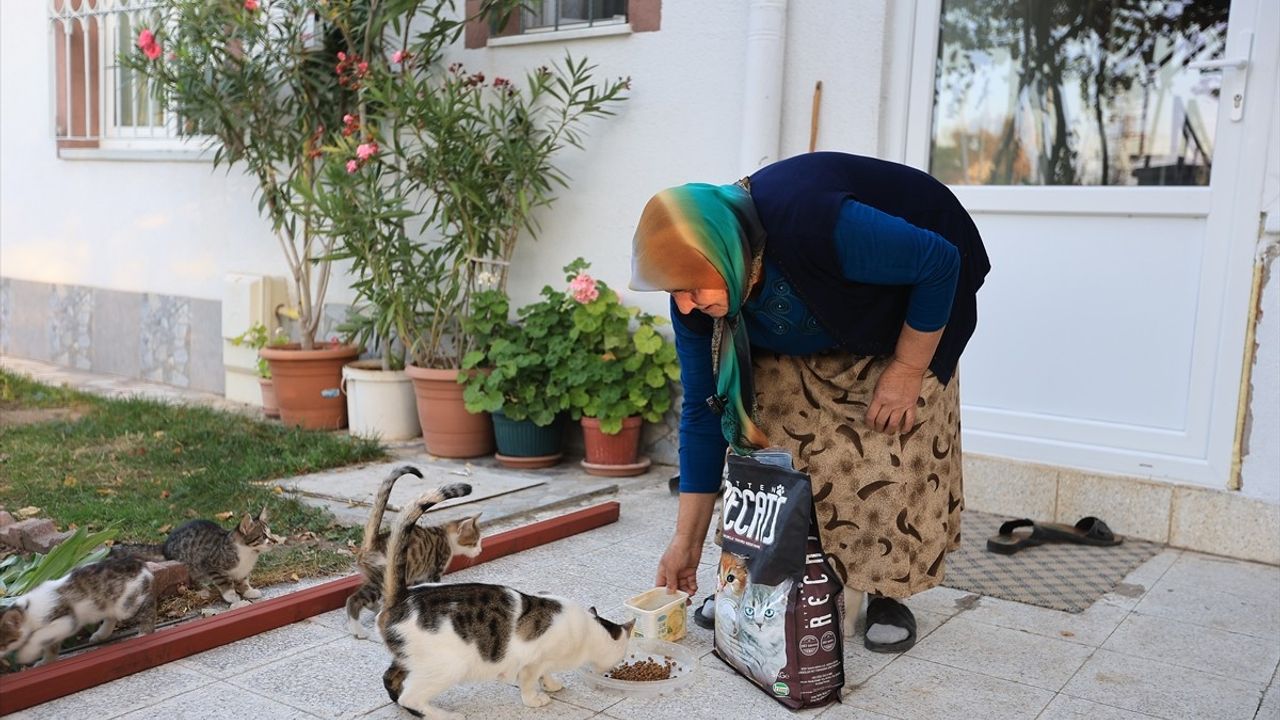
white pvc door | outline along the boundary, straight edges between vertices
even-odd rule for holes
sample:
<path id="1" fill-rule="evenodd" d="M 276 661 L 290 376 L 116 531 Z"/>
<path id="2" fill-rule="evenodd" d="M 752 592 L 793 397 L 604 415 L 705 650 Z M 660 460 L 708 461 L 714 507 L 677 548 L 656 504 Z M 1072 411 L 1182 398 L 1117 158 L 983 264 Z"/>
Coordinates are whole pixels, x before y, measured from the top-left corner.
<path id="1" fill-rule="evenodd" d="M 1224 486 L 1230 475 L 1253 253 L 1258 234 L 1268 126 L 1276 101 L 1278 4 L 1272 0 L 1079 0 L 921 0 L 914 5 L 904 159 L 946 181 L 976 217 L 994 267 L 979 300 L 979 328 L 961 365 L 966 450 L 1054 464 Z"/>

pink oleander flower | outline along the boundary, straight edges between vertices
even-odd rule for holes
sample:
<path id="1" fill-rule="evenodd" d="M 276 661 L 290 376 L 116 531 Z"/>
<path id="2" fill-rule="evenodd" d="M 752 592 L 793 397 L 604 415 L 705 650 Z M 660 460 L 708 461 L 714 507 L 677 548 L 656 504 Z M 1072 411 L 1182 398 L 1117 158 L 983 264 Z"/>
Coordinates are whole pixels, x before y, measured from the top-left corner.
<path id="1" fill-rule="evenodd" d="M 584 304 L 592 302 L 599 297 L 599 293 L 596 281 L 589 275 L 585 273 L 580 273 L 569 283 L 569 289 L 575 300 L 580 303 Z"/>
<path id="2" fill-rule="evenodd" d="M 353 158 L 346 163 L 346 169 L 349 174 L 354 174 L 359 168 L 359 162 Z"/>
<path id="3" fill-rule="evenodd" d="M 358 145 L 356 149 L 356 155 L 360 161 L 366 161 L 378 152 L 378 146 L 376 142 L 371 142 Z"/>
<path id="4" fill-rule="evenodd" d="M 250 12 L 258 11 L 259 7 L 259 3 L 258 0 L 244 0 L 243 5 L 244 9 Z"/>
<path id="5" fill-rule="evenodd" d="M 390 61 L 394 64 L 401 64 L 409 58 L 410 54 L 406 51 L 402 49 L 394 52 Z"/>
<path id="6" fill-rule="evenodd" d="M 162 53 L 162 48 L 156 40 L 153 32 L 148 29 L 144 29 L 139 32 L 136 43 L 138 48 L 151 60 L 157 59 Z"/>

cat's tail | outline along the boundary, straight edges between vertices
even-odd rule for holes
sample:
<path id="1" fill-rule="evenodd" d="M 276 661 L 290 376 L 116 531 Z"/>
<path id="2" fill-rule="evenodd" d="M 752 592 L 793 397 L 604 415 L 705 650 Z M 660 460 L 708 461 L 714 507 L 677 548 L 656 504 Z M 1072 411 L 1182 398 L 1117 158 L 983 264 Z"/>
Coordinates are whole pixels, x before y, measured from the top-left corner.
<path id="1" fill-rule="evenodd" d="M 362 556 L 375 550 L 376 539 L 380 531 L 389 497 L 395 483 L 402 475 L 411 474 L 422 479 L 423 475 L 419 469 L 411 465 L 402 465 L 392 470 L 381 483 L 377 492 L 372 509 L 365 525 L 362 543 L 360 550 Z"/>
<path id="2" fill-rule="evenodd" d="M 111 546 L 108 554 L 109 558 L 136 558 L 147 561 L 162 562 L 166 560 L 163 551 L 163 544 L 156 544 L 116 543 Z"/>
<path id="3" fill-rule="evenodd" d="M 404 507 L 396 521 L 387 548 L 387 567 L 383 575 L 383 606 L 384 610 L 398 604 L 403 598 L 405 587 L 404 583 L 406 555 L 405 539 L 413 526 L 426 511 L 435 505 L 448 499 L 469 495 L 472 487 L 464 483 L 454 483 L 440 487 L 421 496 L 412 503 Z"/>

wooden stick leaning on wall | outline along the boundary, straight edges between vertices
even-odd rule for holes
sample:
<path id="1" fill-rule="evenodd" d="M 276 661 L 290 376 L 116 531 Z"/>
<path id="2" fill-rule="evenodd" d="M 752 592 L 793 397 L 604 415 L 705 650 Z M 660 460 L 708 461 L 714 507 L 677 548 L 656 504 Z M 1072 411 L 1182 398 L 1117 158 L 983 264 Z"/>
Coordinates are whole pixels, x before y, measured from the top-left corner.
<path id="1" fill-rule="evenodd" d="M 814 152 L 816 148 L 816 144 L 819 126 L 819 116 L 821 103 L 822 89 L 822 81 L 816 81 L 813 97 L 811 115 L 811 123 L 809 143 L 809 152 Z"/>

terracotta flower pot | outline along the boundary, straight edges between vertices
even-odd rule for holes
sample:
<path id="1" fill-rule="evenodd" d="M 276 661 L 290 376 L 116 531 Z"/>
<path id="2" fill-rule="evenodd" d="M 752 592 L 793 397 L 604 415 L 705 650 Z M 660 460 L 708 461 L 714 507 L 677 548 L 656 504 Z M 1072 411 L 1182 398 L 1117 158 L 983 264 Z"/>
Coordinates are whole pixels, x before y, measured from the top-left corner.
<path id="1" fill-rule="evenodd" d="M 457 383 L 459 371 L 455 369 L 446 370 L 423 368 L 410 365 L 404 369 L 413 382 L 423 439 L 428 452 L 439 457 L 456 458 L 469 458 L 493 454 L 495 447 L 492 422 L 488 413 L 471 414 L 467 412 L 463 400 L 464 385 Z"/>
<path id="2" fill-rule="evenodd" d="M 260 376 L 259 380 L 262 396 L 262 400 L 263 412 L 266 417 L 272 418 L 276 418 L 280 417 L 280 411 L 276 395 L 274 384 L 272 378 L 261 378 Z"/>
<path id="3" fill-rule="evenodd" d="M 347 405 L 340 389 L 342 366 L 358 357 L 359 349 L 353 346 L 324 347 L 303 351 L 297 343 L 263 348 L 260 353 L 270 366 L 281 418 L 285 424 L 310 429 L 332 430 L 347 427 Z"/>
<path id="4" fill-rule="evenodd" d="M 624 419 L 622 431 L 615 435 L 606 435 L 600 431 L 598 418 L 584 417 L 580 420 L 583 428 L 586 457 L 583 462 L 583 468 L 592 475 L 619 476 L 637 475 L 646 471 L 650 464 L 648 458 L 639 458 L 639 447 L 642 425 L 642 418 L 635 416 Z"/>

